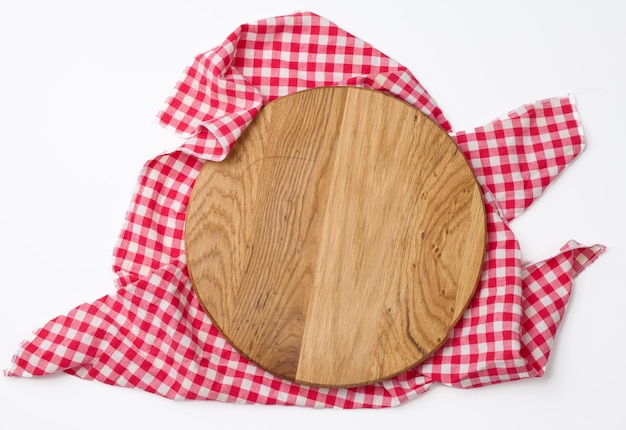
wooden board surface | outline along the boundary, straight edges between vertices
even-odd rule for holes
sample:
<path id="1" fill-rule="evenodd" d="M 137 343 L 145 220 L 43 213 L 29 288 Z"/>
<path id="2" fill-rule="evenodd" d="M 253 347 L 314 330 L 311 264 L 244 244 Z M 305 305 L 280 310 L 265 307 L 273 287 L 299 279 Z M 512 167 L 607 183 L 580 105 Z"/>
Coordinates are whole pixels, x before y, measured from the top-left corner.
<path id="1" fill-rule="evenodd" d="M 185 240 L 188 267 L 197 296 L 212 321 L 239 352 L 273 374 L 304 384 L 334 387 L 354 386 L 387 379 L 423 361 L 440 347 L 472 298 L 481 270 L 485 246 L 486 224 L 482 195 L 468 163 L 447 134 L 439 126 L 410 105 L 382 93 L 352 87 L 332 87 L 303 91 L 276 100 L 264 106 L 223 163 L 206 162 L 195 184 L 188 207 Z"/>

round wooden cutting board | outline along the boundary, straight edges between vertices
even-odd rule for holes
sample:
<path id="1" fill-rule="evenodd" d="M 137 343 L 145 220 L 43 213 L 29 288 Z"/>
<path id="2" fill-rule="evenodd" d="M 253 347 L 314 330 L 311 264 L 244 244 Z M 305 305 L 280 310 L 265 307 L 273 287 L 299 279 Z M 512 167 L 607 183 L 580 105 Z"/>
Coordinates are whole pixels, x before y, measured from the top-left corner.
<path id="1" fill-rule="evenodd" d="M 298 92 L 266 104 L 222 163 L 206 162 L 194 186 L 187 213 L 185 240 L 188 268 L 197 295 L 205 311 L 224 336 L 246 357 L 275 375 L 304 384 L 333 387 L 356 386 L 387 379 L 420 363 L 441 346 L 473 296 L 481 272 L 487 227 L 482 195 L 469 164 L 448 135 L 435 123 L 415 108 L 381 92 L 350 87 L 329 87 Z"/>

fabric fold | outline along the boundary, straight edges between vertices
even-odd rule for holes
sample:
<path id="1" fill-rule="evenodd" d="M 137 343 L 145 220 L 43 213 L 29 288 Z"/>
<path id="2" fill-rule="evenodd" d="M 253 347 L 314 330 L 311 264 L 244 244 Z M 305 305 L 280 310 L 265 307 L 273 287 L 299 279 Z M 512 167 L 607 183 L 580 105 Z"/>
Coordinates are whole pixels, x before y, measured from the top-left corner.
<path id="1" fill-rule="evenodd" d="M 559 254 L 543 261 L 525 266 L 522 270 L 523 292 L 522 307 L 524 311 L 522 319 L 522 347 L 520 353 L 535 376 L 542 376 L 545 370 L 556 333 L 564 314 L 565 309 L 571 293 L 573 280 L 587 267 L 597 259 L 607 248 L 602 245 L 585 246 L 573 240 L 563 246 Z M 545 279 L 553 280 L 546 284 Z"/>
<path id="2" fill-rule="evenodd" d="M 448 131 L 452 129 L 441 111 L 424 88 L 408 69 L 378 50 L 322 17 L 307 11 L 242 25 L 230 34 L 220 46 L 197 56 L 186 70 L 158 115 L 160 125 L 186 139 L 179 149 L 204 160 L 223 161 L 236 140 L 263 105 L 279 97 L 303 90 L 324 86 L 357 86 L 381 91 L 402 99 L 418 108 Z"/>
<path id="3" fill-rule="evenodd" d="M 454 133 L 453 136 L 470 163 L 484 192 L 490 191 L 497 202 L 505 220 L 510 221 L 524 212 L 549 184 L 584 148 L 584 135 L 573 99 L 567 96 L 542 100 L 522 106 L 506 115 L 473 130 Z"/>

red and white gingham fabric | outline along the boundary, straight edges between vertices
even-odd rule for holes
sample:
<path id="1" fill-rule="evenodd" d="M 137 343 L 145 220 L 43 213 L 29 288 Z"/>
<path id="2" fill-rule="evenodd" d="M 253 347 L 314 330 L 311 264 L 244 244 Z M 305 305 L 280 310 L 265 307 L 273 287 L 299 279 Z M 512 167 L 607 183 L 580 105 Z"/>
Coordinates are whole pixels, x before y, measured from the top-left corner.
<path id="1" fill-rule="evenodd" d="M 583 134 L 573 102 L 569 97 L 548 99 L 524 106 L 484 126 L 465 132 L 454 132 L 432 98 L 408 70 L 379 51 L 321 17 L 311 13 L 296 13 L 241 26 L 221 45 L 197 57 L 158 116 L 162 124 L 185 138 L 181 147 L 151 159 L 144 165 L 114 257 L 117 291 L 53 319 L 20 345 L 6 376 L 33 376 L 63 371 L 82 378 L 119 386 L 137 388 L 173 399 L 207 399 L 231 402 L 350 408 L 396 406 L 424 392 L 435 382 L 461 387 L 472 387 L 542 375 L 571 290 L 573 278 L 604 251 L 603 245 L 583 246 L 571 240 L 552 258 L 523 267 L 518 243 L 507 223 L 520 215 L 583 148 Z M 263 104 L 278 97 L 309 88 L 333 85 L 353 85 L 384 91 L 419 108 L 451 134 L 470 163 L 483 190 L 488 220 L 487 246 L 482 276 L 475 296 L 443 347 L 424 363 L 392 379 L 366 386 L 346 389 L 330 389 L 304 386 L 280 379 L 249 362 L 229 345 L 205 315 L 193 291 L 184 259 L 183 233 L 186 209 L 193 184 L 205 160 L 221 161 Z"/>

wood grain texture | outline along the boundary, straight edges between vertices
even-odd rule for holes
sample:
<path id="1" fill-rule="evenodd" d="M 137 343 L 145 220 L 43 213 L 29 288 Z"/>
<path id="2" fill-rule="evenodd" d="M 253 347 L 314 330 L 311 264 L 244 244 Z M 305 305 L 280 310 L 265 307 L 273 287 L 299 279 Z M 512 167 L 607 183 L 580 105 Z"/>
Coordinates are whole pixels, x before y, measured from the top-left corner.
<path id="1" fill-rule="evenodd" d="M 332 87 L 304 91 L 275 100 L 263 108 L 223 162 L 205 164 L 194 186 L 188 208 L 185 236 L 187 262 L 193 285 L 204 309 L 221 332 L 244 356 L 276 375 L 304 384 L 334 387 L 356 386 L 389 378 L 417 364 L 432 354 L 444 341 L 472 298 L 480 274 L 485 246 L 486 224 L 481 191 L 466 160 L 446 133 L 418 110 L 399 100 L 375 91 L 349 87 Z"/>

